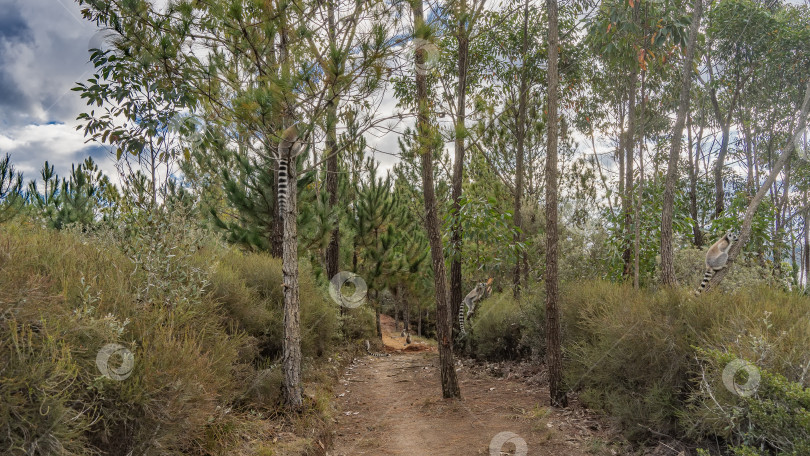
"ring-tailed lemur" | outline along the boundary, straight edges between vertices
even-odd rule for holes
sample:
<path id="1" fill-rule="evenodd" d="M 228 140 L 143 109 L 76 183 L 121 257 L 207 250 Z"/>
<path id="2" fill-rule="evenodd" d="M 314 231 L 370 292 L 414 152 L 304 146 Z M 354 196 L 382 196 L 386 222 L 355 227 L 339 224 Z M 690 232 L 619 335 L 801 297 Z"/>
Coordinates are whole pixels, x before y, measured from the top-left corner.
<path id="1" fill-rule="evenodd" d="M 481 299 L 491 293 L 491 285 L 493 281 L 493 278 L 489 278 L 487 282 L 478 283 L 472 291 L 466 295 L 461 304 L 459 310 L 459 325 L 461 334 L 465 334 L 465 319 L 464 308 L 467 307 L 466 319 L 470 319 L 474 312 L 477 304 Z"/>
<path id="2" fill-rule="evenodd" d="M 302 152 L 303 148 L 303 144 L 299 141 L 298 132 L 296 125 L 292 125 L 283 132 L 279 145 L 278 156 L 279 165 L 277 190 L 279 211 L 280 217 L 284 217 L 286 213 L 289 189 L 290 185 L 288 181 L 290 163 L 295 163 L 294 158 Z"/>
<path id="3" fill-rule="evenodd" d="M 704 289 L 716 272 L 726 267 L 728 259 L 728 253 L 733 243 L 738 240 L 738 236 L 730 232 L 728 232 L 712 245 L 707 252 L 705 262 L 706 269 L 702 280 L 695 294 L 699 295 Z"/>
<path id="4" fill-rule="evenodd" d="M 380 353 L 372 352 L 371 350 L 371 346 L 369 340 L 365 340 L 365 346 L 367 353 L 373 356 L 380 357 L 386 357 L 391 355 L 387 353 Z"/>

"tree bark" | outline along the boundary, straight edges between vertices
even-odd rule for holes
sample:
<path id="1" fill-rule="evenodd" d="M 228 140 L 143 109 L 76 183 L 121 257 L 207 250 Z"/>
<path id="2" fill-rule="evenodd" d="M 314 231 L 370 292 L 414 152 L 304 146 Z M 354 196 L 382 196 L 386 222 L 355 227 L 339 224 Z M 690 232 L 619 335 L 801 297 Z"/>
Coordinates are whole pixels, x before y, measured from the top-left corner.
<path id="1" fill-rule="evenodd" d="M 332 71 L 326 111 L 326 139 L 325 143 L 326 165 L 326 189 L 329 196 L 329 209 L 334 210 L 338 202 L 338 175 L 337 136 L 336 130 L 337 124 L 337 111 L 339 100 L 335 88 L 337 77 L 342 68 L 334 67 Z M 339 272 L 339 245 L 340 235 L 339 222 L 336 223 L 331 233 L 330 241 L 325 252 L 325 265 L 328 279 L 333 277 Z M 330 0 L 328 6 L 327 14 L 330 49 L 334 54 L 336 46 L 336 31 L 334 2 Z M 332 61 L 333 66 L 338 64 Z"/>
<path id="2" fill-rule="evenodd" d="M 754 216 L 762 200 L 793 153 L 806 127 L 807 115 L 810 108 L 810 81 L 808 81 L 797 126 L 782 154 L 773 167 L 765 181 L 760 187 L 747 208 L 740 232 L 738 241 L 733 244 L 729 252 L 729 256 L 726 267 L 717 272 L 706 286 L 704 293 L 716 287 L 723 279 L 730 269 L 733 263 L 750 237 Z"/>
<path id="3" fill-rule="evenodd" d="M 632 223 L 634 159 L 633 161 L 635 138 L 635 100 L 638 72 L 635 66 L 631 72 L 628 91 L 628 111 L 627 115 L 628 119 L 627 131 L 625 133 L 625 167 L 623 204 L 624 214 L 624 238 L 623 242 L 624 246 L 622 256 L 624 264 L 624 277 L 630 276 L 632 269 L 632 249 L 630 241 L 630 231 Z"/>
<path id="4" fill-rule="evenodd" d="M 663 201 L 661 237 L 661 258 L 662 264 L 661 279 L 663 284 L 667 286 L 673 286 L 677 285 L 674 268 L 673 235 L 673 221 L 675 189 L 678 174 L 677 170 L 680 153 L 682 136 L 687 111 L 689 107 L 693 64 L 697 37 L 703 10 L 703 0 L 695 0 L 692 20 L 686 54 L 681 69 L 681 86 L 678 111 L 673 131 L 673 137 L 669 156 Z"/>
<path id="5" fill-rule="evenodd" d="M 458 23 L 457 27 L 458 57 L 457 65 L 458 77 L 455 136 L 455 151 L 452 181 L 452 209 L 455 215 L 454 222 L 452 228 L 451 240 L 454 250 L 450 272 L 450 306 L 452 315 L 457 314 L 463 298 L 462 283 L 462 270 L 461 255 L 463 247 L 463 234 L 460 222 L 460 202 L 462 191 L 466 131 L 466 103 L 469 39 L 466 25 L 467 19 L 467 0 L 459 0 Z M 459 324 L 453 319 L 455 328 Z"/>
<path id="6" fill-rule="evenodd" d="M 557 0 L 547 0 L 548 24 L 548 85 L 547 104 L 548 118 L 546 172 L 546 275 L 546 343 L 547 347 L 546 362 L 548 370 L 551 407 L 567 407 L 567 397 L 562 381 L 562 365 L 561 332 L 558 305 L 558 267 L 557 198 L 558 176 L 557 163 L 558 107 L 559 76 L 558 71 L 559 40 L 558 33 L 558 9 Z"/>
<path id="7" fill-rule="evenodd" d="M 427 92 L 427 77 L 423 72 L 417 71 L 415 77 L 418 108 L 416 129 L 417 133 L 417 142 L 421 159 L 421 169 L 423 185 L 425 212 L 425 223 L 429 241 L 433 268 L 436 305 L 436 323 L 443 398 L 457 398 L 461 396 L 454 365 L 450 316 L 448 310 L 448 294 L 442 242 L 438 219 L 436 198 L 433 180 L 433 164 L 432 151 L 430 146 L 431 128 L 428 117 L 429 110 Z M 419 33 L 425 27 L 422 0 L 414 0 L 411 4 L 415 33 Z M 425 60 L 425 50 L 420 48 L 416 50 L 415 63 L 417 68 L 423 67 Z"/>
<path id="8" fill-rule="evenodd" d="M 702 141 L 703 129 L 703 120 L 701 117 L 701 122 L 694 145 L 694 157 L 692 154 L 693 146 L 691 138 L 691 116 L 687 115 L 688 123 L 687 130 L 689 137 L 688 151 L 689 155 L 689 169 L 688 167 L 690 185 L 689 189 L 690 205 L 690 215 L 693 220 L 693 243 L 697 248 L 701 248 L 703 244 L 703 234 L 700 226 L 699 219 L 697 201 L 697 177 L 699 170 L 699 160 Z"/>
<path id="9" fill-rule="evenodd" d="M 518 104 L 516 163 L 515 193 L 513 222 L 516 229 L 514 240 L 516 244 L 522 241 L 521 227 L 522 223 L 522 213 L 521 209 L 523 188 L 526 126 L 526 117 L 528 90 L 528 76 L 527 67 L 525 63 L 528 46 L 528 0 L 524 4 L 524 12 L 522 46 L 522 52 L 523 62 L 521 67 L 520 84 Z M 521 277 L 521 256 L 516 254 L 513 281 L 513 295 L 517 299 L 520 295 Z"/>
<path id="10" fill-rule="evenodd" d="M 284 295 L 284 337 L 283 344 L 284 396 L 287 407 L 294 409 L 299 409 L 303 406 L 302 396 L 303 392 L 300 373 L 302 356 L 301 351 L 300 312 L 297 246 L 297 172 L 294 158 L 290 158 L 288 169 L 288 196 L 287 209 L 284 219 L 284 235 L 282 264 Z"/>

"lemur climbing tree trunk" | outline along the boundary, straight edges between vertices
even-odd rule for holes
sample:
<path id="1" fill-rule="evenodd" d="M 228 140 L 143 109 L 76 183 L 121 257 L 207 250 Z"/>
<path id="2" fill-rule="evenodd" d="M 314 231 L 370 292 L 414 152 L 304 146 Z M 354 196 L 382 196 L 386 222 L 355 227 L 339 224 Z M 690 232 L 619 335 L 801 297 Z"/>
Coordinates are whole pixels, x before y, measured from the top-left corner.
<path id="1" fill-rule="evenodd" d="M 681 86 L 679 100 L 679 105 L 673 130 L 673 136 L 668 163 L 663 200 L 661 238 L 661 279 L 663 284 L 669 286 L 675 286 L 677 282 L 674 269 L 673 246 L 673 216 L 674 210 L 675 188 L 678 175 L 678 161 L 681 149 L 682 136 L 686 118 L 686 114 L 690 103 L 690 94 L 696 43 L 703 11 L 703 0 L 695 0 L 686 54 L 681 67 Z"/>
<path id="2" fill-rule="evenodd" d="M 806 126 L 808 111 L 810 107 L 810 81 L 808 81 L 796 128 L 778 160 L 773 166 L 768 176 L 752 199 L 747 208 L 738 239 L 731 247 L 726 267 L 716 272 L 704 290 L 704 294 L 715 287 L 722 281 L 751 235 L 753 218 L 758 208 L 769 189 L 775 181 L 799 143 L 801 137 L 804 133 Z"/>
<path id="3" fill-rule="evenodd" d="M 546 344 L 547 348 L 546 361 L 548 371 L 551 407 L 567 407 L 567 397 L 562 381 L 561 331 L 558 304 L 558 211 L 557 207 L 558 173 L 557 167 L 558 104 L 559 77 L 558 68 L 559 43 L 558 26 L 558 9 L 557 0 L 547 0 L 548 26 L 548 82 L 547 105 L 548 118 L 547 123 L 546 194 Z"/>
<path id="4" fill-rule="evenodd" d="M 422 71 L 416 71 L 415 77 L 416 87 L 417 115 L 416 128 L 418 151 L 421 158 L 421 170 L 423 185 L 425 212 L 425 223 L 429 241 L 433 268 L 436 305 L 436 322 L 443 398 L 460 398 L 460 391 L 454 366 L 450 315 L 448 309 L 448 294 L 442 241 L 438 219 L 436 198 L 433 179 L 433 161 L 431 143 L 432 130 L 428 118 L 429 113 L 427 85 L 427 75 Z M 425 39 L 430 30 L 424 21 L 422 0 L 412 0 L 411 5 L 414 25 L 414 37 Z M 424 68 L 425 52 L 424 48 L 417 48 L 415 55 L 415 68 Z"/>
<path id="5" fill-rule="evenodd" d="M 284 402 L 289 409 L 298 410 L 303 406 L 303 390 L 301 380 L 301 363 L 302 359 L 301 346 L 299 286 L 298 269 L 297 219 L 297 170 L 296 161 L 293 155 L 294 145 L 290 143 L 285 147 L 279 146 L 280 158 L 287 160 L 287 200 L 286 209 L 281 217 L 283 226 L 282 265 L 283 287 L 284 337 L 282 347 L 282 366 L 284 375 L 282 385 Z M 282 79 L 290 80 L 289 32 L 286 11 L 282 11 L 279 50 Z M 282 116 L 285 128 L 293 124 L 294 103 L 290 93 L 285 95 L 285 106 Z M 297 129 L 285 130 L 281 140 L 282 146 L 288 140 L 297 141 Z"/>
<path id="6" fill-rule="evenodd" d="M 521 209 L 523 192 L 525 147 L 526 125 L 526 117 L 528 90 L 528 77 L 526 59 L 528 48 L 528 0 L 525 0 L 522 33 L 523 33 L 521 50 L 522 54 L 522 63 L 520 77 L 520 83 L 518 103 L 518 115 L 516 132 L 517 138 L 515 192 L 513 221 L 515 226 L 514 240 L 516 244 L 522 241 L 521 227 L 522 221 L 522 213 Z M 516 255 L 513 280 L 513 295 L 517 299 L 520 295 L 521 277 L 521 255 Z"/>

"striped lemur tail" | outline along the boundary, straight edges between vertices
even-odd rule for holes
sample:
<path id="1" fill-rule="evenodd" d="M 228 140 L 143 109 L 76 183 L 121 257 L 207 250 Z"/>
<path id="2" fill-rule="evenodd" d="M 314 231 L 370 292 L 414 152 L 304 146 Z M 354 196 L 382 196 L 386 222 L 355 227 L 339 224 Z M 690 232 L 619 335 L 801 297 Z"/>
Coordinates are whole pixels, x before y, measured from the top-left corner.
<path id="1" fill-rule="evenodd" d="M 285 217 L 287 209 L 288 197 L 290 191 L 297 191 L 297 186 L 294 181 L 291 186 L 289 179 L 289 169 L 291 161 L 295 167 L 295 157 L 301 153 L 303 149 L 303 144 L 301 139 L 298 134 L 297 126 L 294 124 L 286 129 L 283 133 L 278 148 L 278 159 L 279 165 L 277 187 L 277 194 L 279 214 L 281 218 Z"/>
<path id="2" fill-rule="evenodd" d="M 371 350 L 371 346 L 369 340 L 365 340 L 365 348 L 368 354 L 372 356 L 381 357 L 386 357 L 391 355 L 387 353 L 380 353 L 372 352 Z"/>
<path id="3" fill-rule="evenodd" d="M 696 292 L 697 295 L 701 294 L 716 272 L 711 268 L 707 268 L 705 272 L 702 280 Z"/>

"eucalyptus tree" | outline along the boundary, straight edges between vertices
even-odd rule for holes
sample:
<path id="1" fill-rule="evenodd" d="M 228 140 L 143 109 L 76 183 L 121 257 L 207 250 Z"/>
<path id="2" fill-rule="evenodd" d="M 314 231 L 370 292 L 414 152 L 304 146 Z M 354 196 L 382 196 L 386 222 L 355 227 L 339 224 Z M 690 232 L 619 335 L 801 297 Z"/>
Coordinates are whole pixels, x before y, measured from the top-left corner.
<path id="1" fill-rule="evenodd" d="M 548 20 L 548 91 L 547 108 L 548 116 L 546 174 L 548 181 L 546 188 L 546 362 L 548 370 L 550 397 L 550 406 L 567 407 L 567 396 L 562 381 L 562 357 L 560 320 L 558 306 L 558 279 L 557 275 L 558 263 L 558 219 L 557 196 L 558 192 L 557 173 L 557 155 L 559 76 L 558 70 L 559 50 L 558 9 L 557 0 L 547 0 Z"/>
<path id="2" fill-rule="evenodd" d="M 717 3 L 708 13 L 707 41 L 705 59 L 708 78 L 705 84 L 709 92 L 715 119 L 722 132 L 721 142 L 713 168 L 713 174 L 715 190 L 714 218 L 720 217 L 725 208 L 724 169 L 730 142 L 731 131 L 736 110 L 747 111 L 743 91 L 754 82 L 755 74 L 765 62 L 763 58 L 768 52 L 770 40 L 767 38 L 776 25 L 775 19 L 765 6 L 749 1 L 724 1 Z"/>
<path id="3" fill-rule="evenodd" d="M 682 16 L 679 5 L 672 3 L 665 4 L 653 1 L 629 0 L 603 3 L 596 15 L 590 22 L 587 40 L 593 52 L 599 56 L 597 62 L 608 74 L 617 72 L 630 74 L 626 81 L 619 81 L 614 100 L 617 111 L 618 135 L 617 157 L 619 164 L 618 192 L 621 199 L 621 216 L 618 222 L 624 276 L 630 275 L 633 268 L 630 230 L 633 223 L 634 187 L 634 154 L 639 136 L 639 127 L 646 124 L 645 119 L 638 120 L 637 94 L 639 75 L 646 76 L 648 66 L 657 60 L 666 61 L 673 46 L 686 46 L 686 34 L 684 30 L 689 20 Z M 640 106 L 645 109 L 645 96 L 641 96 Z"/>
<path id="4" fill-rule="evenodd" d="M 672 135 L 672 142 L 670 148 L 663 203 L 661 237 L 661 279 L 664 285 L 676 285 L 672 239 L 672 223 L 678 166 L 678 161 L 681 151 L 681 141 L 686 118 L 686 112 L 690 104 L 691 86 L 695 53 L 703 8 L 703 0 L 694 0 L 692 20 L 690 27 L 687 49 L 681 65 L 681 86 L 678 109 Z"/>
<path id="5" fill-rule="evenodd" d="M 478 56 L 470 53 L 470 42 L 480 36 L 481 30 L 476 27 L 482 15 L 485 4 L 485 0 L 454 0 L 448 3 L 448 27 L 455 42 L 455 72 L 445 72 L 456 77 L 455 90 L 449 90 L 445 97 L 455 96 L 455 103 L 448 103 L 448 107 L 454 110 L 453 123 L 454 155 L 452 183 L 452 205 L 451 214 L 458 214 L 461 208 L 462 188 L 464 177 L 464 170 L 467 130 L 468 89 L 470 81 L 468 77 L 472 60 L 477 60 Z M 462 272 L 463 229 L 456 218 L 451 227 L 450 305 L 453 316 L 457 312 L 463 297 Z"/>
<path id="6" fill-rule="evenodd" d="M 806 133 L 808 112 L 810 108 L 810 83 L 807 76 L 810 72 L 810 17 L 806 9 L 789 6 L 783 6 L 767 10 L 765 19 L 771 27 L 768 33 L 763 36 L 757 46 L 763 46 L 762 61 L 754 70 L 752 78 L 757 84 L 751 84 L 743 94 L 743 99 L 755 106 L 747 127 L 757 132 L 753 135 L 758 140 L 750 147 L 762 149 L 758 174 L 768 174 L 749 201 L 745 192 L 741 192 L 746 207 L 740 229 L 739 239 L 732 247 L 729 253 L 728 267 L 716 273 L 706 288 L 713 288 L 722 280 L 732 264 L 758 229 L 756 225 L 763 215 L 767 218 L 775 217 L 778 223 L 769 227 L 774 259 L 778 261 L 784 249 L 780 225 L 786 221 L 779 213 L 787 203 L 792 183 L 788 167 L 802 165 L 791 161 L 795 151 L 803 144 L 802 139 Z M 766 204 L 774 214 L 763 214 L 761 208 Z M 807 161 L 808 157 L 804 148 L 799 160 Z M 770 200 L 764 199 L 770 193 Z"/>
<path id="7" fill-rule="evenodd" d="M 543 142 L 544 123 L 543 118 L 544 70 L 546 48 L 542 43 L 543 23 L 543 11 L 529 7 L 529 2 L 516 0 L 505 3 L 500 10 L 488 11 L 482 21 L 481 37 L 473 47 L 474 55 L 480 55 L 477 71 L 478 82 L 475 93 L 475 124 L 470 133 L 470 142 L 480 151 L 511 194 L 511 203 L 503 209 L 510 211 L 514 225 L 514 239 L 512 244 L 518 249 L 514 256 L 512 279 L 514 296 L 518 296 L 524 271 L 523 264 L 527 263 L 523 217 L 526 207 L 532 208 L 540 199 L 538 194 L 528 194 L 527 189 L 539 190 L 539 182 L 527 182 L 528 177 L 542 181 L 543 175 L 526 169 L 540 167 L 538 162 L 544 147 Z"/>

